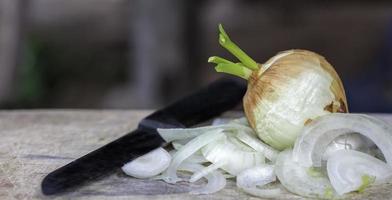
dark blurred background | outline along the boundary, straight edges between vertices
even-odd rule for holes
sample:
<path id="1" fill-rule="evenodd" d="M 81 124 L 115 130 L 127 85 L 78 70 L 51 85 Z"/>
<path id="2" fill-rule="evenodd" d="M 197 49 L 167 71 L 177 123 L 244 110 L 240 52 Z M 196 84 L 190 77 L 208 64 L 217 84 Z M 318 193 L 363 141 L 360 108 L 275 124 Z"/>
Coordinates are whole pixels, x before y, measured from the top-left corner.
<path id="1" fill-rule="evenodd" d="M 222 22 L 234 41 L 259 62 L 263 62 L 280 51 L 293 48 L 302 48 L 318 52 L 327 58 L 335 67 L 345 84 L 351 112 L 392 112 L 392 1 L 351 1 L 325 0 L 302 1 L 210 0 L 9 0 L 0 0 L 0 109 L 33 108 L 157 108 L 223 75 L 214 72 L 212 65 L 207 63 L 207 58 L 213 54 L 233 58 L 219 46 L 217 38 L 217 24 Z"/>

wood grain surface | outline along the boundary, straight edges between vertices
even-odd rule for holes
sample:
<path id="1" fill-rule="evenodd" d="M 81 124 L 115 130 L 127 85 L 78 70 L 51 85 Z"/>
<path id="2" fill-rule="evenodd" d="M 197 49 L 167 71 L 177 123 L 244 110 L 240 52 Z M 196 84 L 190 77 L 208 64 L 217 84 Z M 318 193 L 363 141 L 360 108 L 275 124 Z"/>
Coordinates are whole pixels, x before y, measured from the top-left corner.
<path id="1" fill-rule="evenodd" d="M 102 111 L 80 110 L 35 110 L 31 111 L 0 111 L 0 199 L 4 200 L 13 199 L 133 199 L 169 199 L 173 200 L 202 199 L 260 199 L 245 194 L 236 188 L 234 181 L 228 181 L 226 188 L 219 192 L 211 195 L 188 195 L 190 188 L 202 185 L 203 181 L 192 184 L 181 182 L 175 185 L 168 184 L 162 181 L 144 180 L 133 179 L 123 174 L 120 170 L 111 175 L 67 193 L 48 197 L 41 194 L 40 187 L 40 182 L 45 175 L 59 167 L 119 137 L 125 133 L 134 129 L 140 119 L 147 115 L 151 111 L 128 111 L 112 110 Z M 392 185 L 384 185 L 368 189 L 362 194 L 354 195 L 351 199 L 392 199 Z M 278 199 L 302 199 L 301 197 L 294 195 L 285 195 Z M 377 116 L 392 123 L 392 115 L 375 115 Z"/>

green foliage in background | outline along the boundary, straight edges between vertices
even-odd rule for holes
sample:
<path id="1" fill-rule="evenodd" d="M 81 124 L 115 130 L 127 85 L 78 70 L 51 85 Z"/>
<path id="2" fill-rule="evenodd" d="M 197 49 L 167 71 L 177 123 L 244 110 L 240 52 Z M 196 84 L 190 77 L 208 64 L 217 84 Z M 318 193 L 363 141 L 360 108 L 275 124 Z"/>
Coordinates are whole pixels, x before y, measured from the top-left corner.
<path id="1" fill-rule="evenodd" d="M 44 66 L 39 61 L 39 57 L 45 55 L 45 49 L 44 44 L 35 39 L 31 38 L 27 40 L 23 53 L 22 63 L 19 69 L 19 79 L 16 92 L 16 103 L 18 107 L 31 107 L 40 106 L 38 105 L 43 99 L 45 94 L 44 73 Z"/>

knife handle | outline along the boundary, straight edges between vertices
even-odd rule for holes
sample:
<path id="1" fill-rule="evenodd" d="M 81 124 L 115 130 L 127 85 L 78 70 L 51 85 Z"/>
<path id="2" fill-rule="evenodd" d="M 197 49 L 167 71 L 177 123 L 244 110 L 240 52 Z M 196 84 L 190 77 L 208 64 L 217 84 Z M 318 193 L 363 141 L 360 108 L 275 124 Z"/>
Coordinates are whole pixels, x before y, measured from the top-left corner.
<path id="1" fill-rule="evenodd" d="M 210 119 L 213 117 L 217 116 L 226 111 L 233 108 L 240 103 L 246 91 L 247 86 L 245 81 L 231 78 L 222 78 L 201 89 L 195 93 L 179 100 L 173 103 L 167 107 L 156 112 L 143 119 L 139 125 L 139 127 L 153 129 L 160 128 L 187 127 L 192 126 Z"/>
<path id="2" fill-rule="evenodd" d="M 87 182 L 104 176 L 108 174 L 112 171 L 121 167 L 127 162 L 147 153 L 154 149 L 162 146 L 165 142 L 156 131 L 152 132 L 138 129 L 102 147 L 58 169 L 47 175 L 42 182 L 41 187 L 42 187 L 42 191 L 45 195 L 49 195 L 63 192 L 70 188 L 80 185 Z"/>

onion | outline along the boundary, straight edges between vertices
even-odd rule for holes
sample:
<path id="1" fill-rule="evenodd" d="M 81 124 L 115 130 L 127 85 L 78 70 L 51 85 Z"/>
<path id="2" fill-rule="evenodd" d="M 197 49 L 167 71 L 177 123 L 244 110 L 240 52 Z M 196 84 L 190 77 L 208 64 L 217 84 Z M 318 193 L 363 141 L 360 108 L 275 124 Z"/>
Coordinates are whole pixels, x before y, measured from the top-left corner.
<path id="1" fill-rule="evenodd" d="M 202 153 L 205 158 L 213 164 L 220 165 L 222 169 L 233 175 L 236 175 L 242 171 L 246 169 L 265 162 L 264 156 L 258 152 L 255 151 L 249 147 L 244 144 L 241 144 L 236 138 L 230 137 L 225 137 L 210 143 L 202 148 Z"/>
<path id="2" fill-rule="evenodd" d="M 199 164 L 208 162 L 208 160 L 207 160 L 201 155 L 199 155 L 195 153 L 196 154 L 194 154 L 186 159 L 185 161 L 189 163 L 197 163 Z"/>
<path id="3" fill-rule="evenodd" d="M 200 151 L 199 151 L 195 153 L 190 156 L 183 161 L 185 162 L 192 163 L 196 163 L 201 164 L 207 162 L 209 162 L 203 157 L 205 156 L 202 156 Z M 173 155 L 176 154 L 178 150 L 174 149 L 168 152 L 171 156 L 175 156 Z"/>
<path id="4" fill-rule="evenodd" d="M 304 128 L 302 135 L 297 140 L 294 147 L 293 154 L 294 160 L 304 166 L 309 167 L 314 166 L 318 167 L 322 165 L 322 157 L 328 146 L 333 140 L 342 135 L 349 133 L 355 132 L 366 137 L 376 144 L 383 154 L 388 165 L 392 166 L 392 127 L 388 124 L 371 116 L 356 114 L 351 114 L 336 113 L 323 116 L 315 120 Z"/>
<path id="5" fill-rule="evenodd" d="M 172 162 L 170 164 L 168 168 L 165 172 L 163 176 L 163 180 L 169 183 L 175 183 L 181 179 L 177 177 L 176 172 L 181 163 L 204 146 L 222 137 L 225 137 L 222 129 L 215 129 L 217 130 L 212 130 L 205 133 L 195 138 L 188 143 L 176 152 L 173 156 Z"/>
<path id="6" fill-rule="evenodd" d="M 268 159 L 271 161 L 275 161 L 276 158 L 279 152 L 268 145 L 265 144 L 257 138 L 245 132 L 242 131 L 237 133 L 237 138 L 254 149 L 255 150 L 261 153 Z"/>
<path id="7" fill-rule="evenodd" d="M 217 118 L 213 120 L 211 125 L 214 126 L 226 124 L 232 120 L 229 118 Z"/>
<path id="8" fill-rule="evenodd" d="M 246 117 L 240 117 L 242 118 L 238 118 L 233 120 L 228 123 L 231 124 L 235 124 L 242 125 L 246 127 L 250 127 L 250 126 Z"/>
<path id="9" fill-rule="evenodd" d="M 222 128 L 224 126 L 204 126 L 206 127 L 190 128 L 170 128 L 166 129 L 158 128 L 157 130 L 161 137 L 167 142 L 171 142 L 175 140 L 179 141 L 184 140 L 191 139 L 201 135 L 202 134 L 210 131 L 214 131 Z"/>
<path id="10" fill-rule="evenodd" d="M 248 88 L 243 100 L 244 110 L 250 125 L 255 131 L 260 139 L 278 150 L 282 150 L 292 146 L 305 124 L 311 120 L 323 115 L 333 112 L 347 112 L 347 102 L 343 85 L 338 75 L 332 66 L 321 56 L 313 52 L 304 50 L 292 50 L 281 52 L 267 61 L 265 64 L 259 64 L 251 58 L 236 45 L 231 40 L 220 24 L 219 29 L 219 41 L 221 45 L 239 59 L 240 63 L 236 63 L 216 56 L 209 58 L 209 62 L 217 64 L 215 68 L 217 72 L 222 72 L 234 75 L 248 80 Z"/>
<path id="11" fill-rule="evenodd" d="M 277 187 L 266 189 L 260 189 L 256 186 L 265 186 L 265 185 L 276 181 L 276 176 L 274 172 L 274 165 L 263 164 L 245 170 L 238 174 L 236 179 L 237 183 L 237 187 L 241 188 L 245 192 L 252 195 L 264 198 L 277 198 L 284 193 L 284 190 L 279 187 Z"/>
<path id="12" fill-rule="evenodd" d="M 314 176 L 308 173 L 309 168 L 304 167 L 299 164 L 293 160 L 292 154 L 292 150 L 288 149 L 280 153 L 276 161 L 275 167 L 275 171 L 276 175 L 283 186 L 289 191 L 302 196 L 315 198 L 337 198 L 338 196 L 334 190 L 327 177 L 321 174 Z"/>
<path id="13" fill-rule="evenodd" d="M 154 150 L 140 157 L 139 157 L 132 161 L 125 164 L 122 168 L 123 172 L 130 176 L 132 176 L 138 178 L 149 178 L 157 175 L 163 172 L 169 165 L 171 160 L 171 156 L 167 151 L 162 148 L 158 148 Z"/>
<path id="14" fill-rule="evenodd" d="M 172 145 L 175 150 L 178 150 L 180 149 L 185 145 L 178 142 L 172 142 Z"/>
<path id="15" fill-rule="evenodd" d="M 226 184 L 226 180 L 224 176 L 220 172 L 216 170 L 205 175 L 207 179 L 208 183 L 204 187 L 196 189 L 191 190 L 190 193 L 193 194 L 207 194 L 214 193 L 224 188 Z M 203 171 L 204 167 L 202 165 L 193 163 L 184 163 L 179 166 L 179 170 L 188 171 L 192 172 Z"/>
<path id="16" fill-rule="evenodd" d="M 203 168 L 202 170 L 198 171 L 192 175 L 189 181 L 190 183 L 195 182 L 201 178 L 214 171 L 221 167 L 224 163 L 219 163 L 221 164 L 211 164 L 207 167 Z"/>
<path id="17" fill-rule="evenodd" d="M 342 194 L 347 193 L 353 191 L 360 191 L 364 189 L 373 182 L 378 183 L 382 183 L 382 181 L 392 177 L 392 167 L 388 165 L 384 162 L 373 157 L 367 154 L 356 151 L 348 150 L 340 150 L 333 153 L 329 158 L 327 162 L 327 168 L 328 176 L 330 180 L 332 185 L 338 194 Z"/>
<path id="18" fill-rule="evenodd" d="M 322 157 L 322 161 L 326 162 L 330 155 L 334 153 L 336 151 L 343 149 L 350 149 L 368 153 L 372 153 L 368 143 L 370 143 L 367 138 L 362 136 L 362 135 L 355 133 L 350 133 L 343 135 L 339 136 L 330 143 L 324 153 Z"/>
<path id="19" fill-rule="evenodd" d="M 160 129 L 162 128 L 157 129 L 157 130 L 160 135 L 166 142 L 179 141 L 186 141 L 190 139 L 194 138 L 206 132 L 211 131 L 215 131 L 221 129 L 222 129 L 226 131 L 236 131 L 239 129 L 243 130 L 244 129 L 253 130 L 249 127 L 241 124 L 235 121 L 233 121 L 233 123 L 224 124 L 220 125 L 208 126 L 193 128 L 180 128 Z"/>

